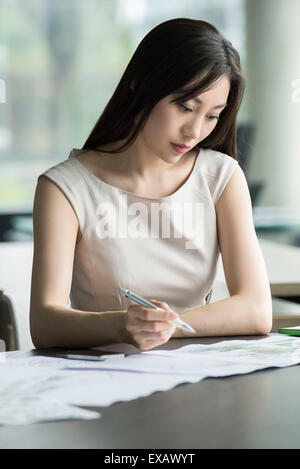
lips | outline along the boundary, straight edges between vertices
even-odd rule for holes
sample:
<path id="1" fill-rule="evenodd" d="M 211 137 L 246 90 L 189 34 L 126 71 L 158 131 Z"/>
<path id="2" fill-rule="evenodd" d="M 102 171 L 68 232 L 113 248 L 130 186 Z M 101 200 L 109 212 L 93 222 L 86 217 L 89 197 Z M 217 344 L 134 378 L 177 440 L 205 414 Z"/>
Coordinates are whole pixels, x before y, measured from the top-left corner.
<path id="1" fill-rule="evenodd" d="M 178 147 L 182 148 L 183 149 L 187 149 L 191 148 L 187 146 L 182 144 L 171 142 L 172 143 Z"/>
<path id="2" fill-rule="evenodd" d="M 189 148 L 189 147 L 184 146 L 180 146 L 176 144 L 172 143 L 169 145 L 171 145 L 174 151 L 178 154 L 182 154 L 186 153 Z"/>

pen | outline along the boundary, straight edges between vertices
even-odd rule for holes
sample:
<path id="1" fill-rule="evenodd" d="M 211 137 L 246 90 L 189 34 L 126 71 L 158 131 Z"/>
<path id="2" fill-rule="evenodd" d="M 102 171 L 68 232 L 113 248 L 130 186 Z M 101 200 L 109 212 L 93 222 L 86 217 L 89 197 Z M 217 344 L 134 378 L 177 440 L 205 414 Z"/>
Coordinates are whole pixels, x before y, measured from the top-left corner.
<path id="1" fill-rule="evenodd" d="M 120 292 L 125 296 L 132 300 L 133 301 L 143 306 L 147 306 L 156 309 L 160 309 L 159 307 L 150 302 L 129 290 L 122 288 L 120 288 Z M 179 318 L 174 320 L 168 321 L 170 322 L 179 327 L 179 328 L 188 332 L 195 333 L 195 330 L 190 326 Z"/>

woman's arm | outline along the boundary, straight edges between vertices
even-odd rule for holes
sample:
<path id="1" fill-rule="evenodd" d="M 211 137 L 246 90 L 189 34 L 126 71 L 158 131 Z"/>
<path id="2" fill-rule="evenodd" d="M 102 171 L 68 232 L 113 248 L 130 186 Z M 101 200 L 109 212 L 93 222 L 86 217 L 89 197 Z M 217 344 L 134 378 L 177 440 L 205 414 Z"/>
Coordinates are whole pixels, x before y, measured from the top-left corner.
<path id="1" fill-rule="evenodd" d="M 188 323 L 197 331 L 197 336 L 219 336 L 265 334 L 269 333 L 272 327 L 272 304 L 270 288 L 265 264 L 255 231 L 253 223 L 251 200 L 246 180 L 243 172 L 238 165 L 226 186 L 216 206 L 218 236 L 220 249 L 222 256 L 225 277 L 230 297 L 223 300 L 186 311 L 179 316 Z M 177 328 L 172 337 L 184 337 L 188 335 Z"/>
<path id="2" fill-rule="evenodd" d="M 70 203 L 58 187 L 46 177 L 41 177 L 38 181 L 35 195 L 33 215 L 34 233 L 34 250 L 31 285 L 30 322 L 32 341 L 37 348 L 56 347 L 90 347 L 102 344 L 125 341 L 126 335 L 124 320 L 126 311 L 111 311 L 101 313 L 75 310 L 67 307 L 71 286 L 74 254 L 79 224 L 75 213 Z"/>

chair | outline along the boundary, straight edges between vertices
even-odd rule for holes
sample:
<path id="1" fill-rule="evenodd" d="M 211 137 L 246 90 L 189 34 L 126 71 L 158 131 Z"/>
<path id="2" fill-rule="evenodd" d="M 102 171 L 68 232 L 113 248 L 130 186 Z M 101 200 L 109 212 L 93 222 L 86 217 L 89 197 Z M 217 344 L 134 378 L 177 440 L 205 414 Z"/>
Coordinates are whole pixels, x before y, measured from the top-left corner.
<path id="1" fill-rule="evenodd" d="M 13 299 L 5 292 L 0 290 L 0 339 L 4 342 L 6 351 L 10 351 L 19 349 L 19 344 L 17 328 L 16 323 L 14 310 Z"/>
<path id="2" fill-rule="evenodd" d="M 250 182 L 247 174 L 251 158 L 251 151 L 253 147 L 253 143 L 255 136 L 256 129 L 254 124 L 249 123 L 245 124 L 239 124 L 237 127 L 237 141 L 238 157 L 239 163 L 245 174 L 248 184 L 252 205 L 253 206 L 257 205 L 258 200 L 264 188 L 264 182 L 260 181 Z"/>

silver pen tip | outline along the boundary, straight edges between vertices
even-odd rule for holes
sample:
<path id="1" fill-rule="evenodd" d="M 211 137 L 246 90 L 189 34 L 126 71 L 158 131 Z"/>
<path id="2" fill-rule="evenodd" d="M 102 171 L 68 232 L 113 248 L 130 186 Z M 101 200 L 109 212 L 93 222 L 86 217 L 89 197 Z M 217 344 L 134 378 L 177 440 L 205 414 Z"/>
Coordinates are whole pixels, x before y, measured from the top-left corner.
<path id="1" fill-rule="evenodd" d="M 186 330 L 186 331 L 191 333 L 195 333 L 195 330 L 191 327 L 185 324 L 181 326 Z"/>

